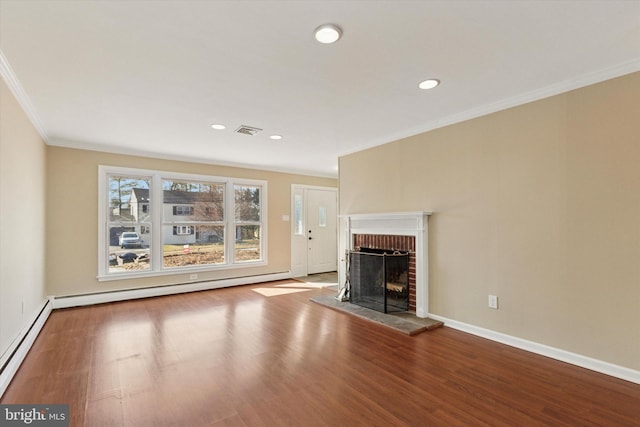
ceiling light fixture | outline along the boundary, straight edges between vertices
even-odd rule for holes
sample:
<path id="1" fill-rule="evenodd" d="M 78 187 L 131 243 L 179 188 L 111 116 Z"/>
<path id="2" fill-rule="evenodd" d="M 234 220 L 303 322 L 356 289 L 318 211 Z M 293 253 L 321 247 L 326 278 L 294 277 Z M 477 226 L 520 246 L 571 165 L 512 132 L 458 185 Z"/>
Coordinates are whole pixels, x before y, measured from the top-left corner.
<path id="1" fill-rule="evenodd" d="M 426 90 L 434 88 L 440 84 L 440 81 L 436 79 L 428 79 L 423 81 L 418 85 L 420 89 Z"/>
<path id="2" fill-rule="evenodd" d="M 216 130 L 221 130 L 225 129 L 225 126 L 224 125 L 216 124 L 212 124 L 211 127 Z"/>
<path id="3" fill-rule="evenodd" d="M 272 135 L 271 134 L 270 139 L 275 140 L 281 140 L 282 138 L 282 136 L 280 135 Z"/>
<path id="4" fill-rule="evenodd" d="M 325 44 L 330 44 L 336 42 L 341 38 L 342 32 L 341 28 L 334 24 L 323 24 L 317 28 L 314 32 L 315 38 L 318 42 Z"/>

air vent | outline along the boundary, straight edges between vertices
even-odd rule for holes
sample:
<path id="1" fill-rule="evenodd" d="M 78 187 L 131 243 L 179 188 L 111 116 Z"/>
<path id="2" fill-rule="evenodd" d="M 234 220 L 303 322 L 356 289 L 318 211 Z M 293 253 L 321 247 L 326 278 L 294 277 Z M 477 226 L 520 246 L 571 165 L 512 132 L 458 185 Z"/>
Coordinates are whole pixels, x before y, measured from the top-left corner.
<path id="1" fill-rule="evenodd" d="M 254 135 L 261 131 L 262 131 L 262 129 L 250 126 L 245 125 L 241 125 L 240 127 L 235 130 L 235 132 L 248 135 Z"/>

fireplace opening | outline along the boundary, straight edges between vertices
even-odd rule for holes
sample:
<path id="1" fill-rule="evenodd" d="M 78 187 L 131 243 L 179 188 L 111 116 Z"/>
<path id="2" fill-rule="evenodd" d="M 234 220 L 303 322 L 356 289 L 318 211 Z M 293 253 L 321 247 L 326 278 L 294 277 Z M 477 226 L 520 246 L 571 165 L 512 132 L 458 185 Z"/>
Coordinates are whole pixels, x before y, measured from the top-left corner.
<path id="1" fill-rule="evenodd" d="M 385 313 L 394 312 L 403 312 L 409 310 L 409 255 L 408 251 L 402 251 L 361 247 L 356 251 L 349 252 L 349 261 L 350 303 Z"/>

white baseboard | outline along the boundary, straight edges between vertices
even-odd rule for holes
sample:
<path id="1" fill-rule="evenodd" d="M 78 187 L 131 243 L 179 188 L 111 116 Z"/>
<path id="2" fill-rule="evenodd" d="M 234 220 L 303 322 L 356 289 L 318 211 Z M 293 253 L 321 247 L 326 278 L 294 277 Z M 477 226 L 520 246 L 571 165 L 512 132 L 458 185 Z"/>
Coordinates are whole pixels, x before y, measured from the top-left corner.
<path id="1" fill-rule="evenodd" d="M 45 300 L 33 318 L 26 325 L 15 340 L 15 346 L 10 347 L 7 351 L 8 356 L 4 368 L 0 374 L 0 397 L 4 394 L 11 381 L 27 354 L 49 316 L 52 310 L 52 304 L 50 300 Z"/>
<path id="2" fill-rule="evenodd" d="M 16 340 L 17 344 L 0 375 L 0 397 L 2 396 L 48 318 L 53 309 L 87 305 L 167 295 L 272 281 L 288 279 L 292 277 L 291 272 L 280 273 L 177 285 L 172 285 L 92 294 L 61 297 L 52 297 L 43 303 L 42 307 L 35 317 L 24 329 Z M 631 369 L 516 337 L 432 314 L 428 314 L 430 318 L 444 322 L 446 326 L 478 336 L 588 369 L 638 384 L 640 384 L 640 371 Z"/>
<path id="3" fill-rule="evenodd" d="M 168 285 L 134 289 L 79 295 L 63 296 L 56 296 L 52 298 L 53 302 L 53 309 L 65 308 L 128 300 L 168 295 L 215 289 L 234 286 L 251 284 L 288 279 L 292 277 L 291 272 L 269 274 L 208 281 L 174 285 Z"/>
<path id="4" fill-rule="evenodd" d="M 588 357 L 560 349 L 505 334 L 487 329 L 457 321 L 433 314 L 429 314 L 429 318 L 444 322 L 445 326 L 465 332 L 494 341 L 541 355 L 611 376 L 635 383 L 640 384 L 640 371 L 635 370 Z"/>
<path id="5" fill-rule="evenodd" d="M 143 298 L 214 289 L 233 286 L 267 282 L 288 279 L 292 277 L 291 272 L 269 274 L 235 278 L 176 285 L 170 285 L 136 289 L 70 296 L 52 296 L 44 302 L 32 320 L 28 322 L 15 341 L 15 345 L 7 350 L 6 364 L 0 375 L 0 396 L 1 398 L 52 311 L 56 309 Z"/>

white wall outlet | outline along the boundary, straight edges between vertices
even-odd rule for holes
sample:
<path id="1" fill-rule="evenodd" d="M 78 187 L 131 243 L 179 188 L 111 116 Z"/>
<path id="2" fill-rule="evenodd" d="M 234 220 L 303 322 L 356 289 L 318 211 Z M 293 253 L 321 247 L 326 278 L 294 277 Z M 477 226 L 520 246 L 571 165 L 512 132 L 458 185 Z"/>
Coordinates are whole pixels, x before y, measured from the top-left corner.
<path id="1" fill-rule="evenodd" d="M 197 280 L 198 278 L 198 274 L 190 274 L 189 279 L 192 280 Z"/>
<path id="2" fill-rule="evenodd" d="M 290 218 L 289 215 L 282 215 L 282 221 L 288 222 Z"/>
<path id="3" fill-rule="evenodd" d="M 498 309 L 498 297 L 495 295 L 488 295 L 488 304 L 489 308 Z"/>

